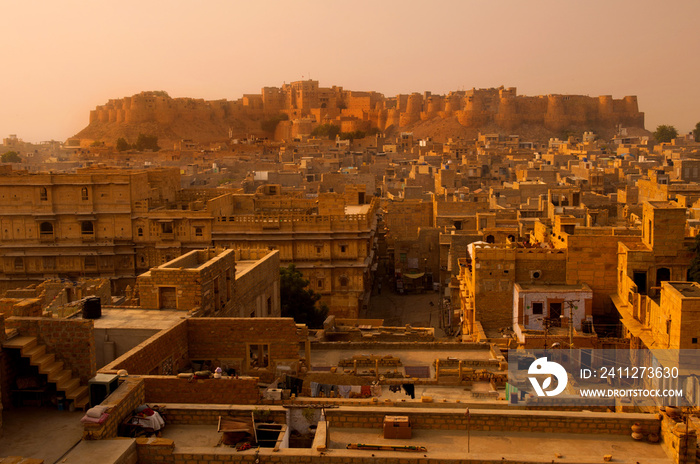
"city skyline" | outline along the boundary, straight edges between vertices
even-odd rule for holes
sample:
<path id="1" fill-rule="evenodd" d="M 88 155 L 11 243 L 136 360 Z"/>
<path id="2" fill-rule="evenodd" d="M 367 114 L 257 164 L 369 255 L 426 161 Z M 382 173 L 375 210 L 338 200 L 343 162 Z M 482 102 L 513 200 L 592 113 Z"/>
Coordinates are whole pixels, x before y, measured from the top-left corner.
<path id="1" fill-rule="evenodd" d="M 248 93 L 259 93 L 263 86 L 280 86 L 285 82 L 311 78 L 326 86 L 338 85 L 350 90 L 372 90 L 388 95 L 428 91 L 438 94 L 464 89 L 512 86 L 522 95 L 563 94 L 638 96 L 640 110 L 646 114 L 645 128 L 653 131 L 658 124 L 672 124 L 682 133 L 690 132 L 700 118 L 693 111 L 700 99 L 700 90 L 693 85 L 700 75 L 700 65 L 693 57 L 700 51 L 692 20 L 700 11 L 700 5 L 689 0 L 664 6 L 650 1 L 566 3 L 547 1 L 521 3 L 441 2 L 428 8 L 423 2 L 361 2 L 346 10 L 320 2 L 308 2 L 300 9 L 277 1 L 263 5 L 214 2 L 194 8 L 183 2 L 123 2 L 116 6 L 74 1 L 32 9 L 22 4 L 0 5 L 0 13 L 11 20 L 0 33 L 6 46 L 6 67 L 0 88 L 0 133 L 15 134 L 26 141 L 65 140 L 88 125 L 89 111 L 109 100 L 148 90 L 164 90 L 174 97 L 235 100 Z"/>

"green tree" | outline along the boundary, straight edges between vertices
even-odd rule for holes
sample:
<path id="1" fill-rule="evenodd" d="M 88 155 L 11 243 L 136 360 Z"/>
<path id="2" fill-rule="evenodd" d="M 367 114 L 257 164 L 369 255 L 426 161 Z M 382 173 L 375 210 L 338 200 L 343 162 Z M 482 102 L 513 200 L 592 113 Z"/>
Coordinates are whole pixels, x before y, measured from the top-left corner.
<path id="1" fill-rule="evenodd" d="M 22 160 L 18 153 L 14 151 L 8 151 L 2 155 L 1 160 L 4 163 L 18 163 L 22 161 Z"/>
<path id="2" fill-rule="evenodd" d="M 696 142 L 700 142 L 700 123 L 699 121 L 696 125 L 694 130 L 692 131 L 693 133 L 694 138 Z"/>
<path id="3" fill-rule="evenodd" d="M 310 328 L 322 328 L 324 321 L 328 314 L 328 308 L 324 305 L 316 306 L 322 296 L 307 288 L 310 282 L 304 278 L 301 272 L 297 270 L 293 263 L 286 268 L 280 268 L 280 288 L 281 310 L 282 317 L 291 317 L 298 323 L 305 324 Z"/>
<path id="4" fill-rule="evenodd" d="M 367 133 L 357 130 L 359 131 L 349 132 L 342 132 L 339 136 L 341 140 L 348 140 L 361 139 L 365 137 Z"/>
<path id="5" fill-rule="evenodd" d="M 150 136 L 143 134 L 139 134 L 135 147 L 137 150 L 141 151 L 151 149 L 149 150 L 157 151 L 161 149 L 158 145 L 158 138 L 155 136 Z"/>
<path id="6" fill-rule="evenodd" d="M 323 124 L 318 126 L 312 131 L 311 135 L 317 137 L 322 137 L 324 136 L 333 139 L 340 133 L 340 129 L 338 126 L 331 124 Z"/>
<path id="7" fill-rule="evenodd" d="M 116 142 L 116 147 L 117 151 L 121 151 L 120 152 L 128 150 L 131 148 L 130 144 L 123 138 L 118 138 Z"/>
<path id="8" fill-rule="evenodd" d="M 653 134 L 656 141 L 662 143 L 666 142 L 670 142 L 678 136 L 678 133 L 675 127 L 670 125 L 659 125 L 656 130 Z"/>

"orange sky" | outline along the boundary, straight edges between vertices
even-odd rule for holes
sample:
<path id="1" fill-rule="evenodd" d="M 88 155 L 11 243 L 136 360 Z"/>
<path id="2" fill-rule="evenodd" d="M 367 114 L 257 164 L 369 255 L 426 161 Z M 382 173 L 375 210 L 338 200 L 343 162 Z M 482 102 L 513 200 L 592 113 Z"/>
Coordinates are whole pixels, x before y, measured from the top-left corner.
<path id="1" fill-rule="evenodd" d="M 640 109 L 646 113 L 646 128 L 653 130 L 658 124 L 673 124 L 682 132 L 689 132 L 700 119 L 700 2 L 696 0 L 658 1 L 575 0 L 451 1 L 232 1 L 125 1 L 113 2 L 64 0 L 59 2 L 11 1 L 0 2 L 0 85 L 0 137 L 15 134 L 27 141 L 64 140 L 87 125 L 90 110 L 112 98 L 119 98 L 147 90 L 166 90 L 171 96 L 233 100 L 245 93 L 259 93 L 260 88 L 311 77 L 324 86 L 338 85 L 350 90 L 375 90 L 388 96 L 426 90 L 438 93 L 471 88 L 515 86 L 522 95 L 557 93 L 624 96 L 638 94 Z"/>

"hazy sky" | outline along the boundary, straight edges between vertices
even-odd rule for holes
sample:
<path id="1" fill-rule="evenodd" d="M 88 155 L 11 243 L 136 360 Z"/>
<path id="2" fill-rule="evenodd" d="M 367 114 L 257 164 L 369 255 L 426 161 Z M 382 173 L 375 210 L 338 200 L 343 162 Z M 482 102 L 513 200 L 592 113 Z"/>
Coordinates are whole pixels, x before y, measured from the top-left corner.
<path id="1" fill-rule="evenodd" d="M 338 85 L 351 90 L 376 90 L 388 96 L 415 91 L 441 93 L 460 89 L 513 86 L 523 95 L 558 93 L 623 96 L 638 95 L 640 110 L 646 113 L 646 128 L 653 130 L 658 124 L 672 124 L 683 133 L 691 130 L 700 119 L 700 0 L 649 1 L 576 0 L 450 1 L 232 1 L 42 1 L 2 0 L 0 10 L 0 138 L 12 133 L 27 141 L 64 140 L 87 126 L 90 110 L 112 98 L 119 98 L 147 90 L 166 90 L 171 96 L 234 100 L 246 93 L 260 93 L 260 88 L 311 77 L 324 86 Z"/>

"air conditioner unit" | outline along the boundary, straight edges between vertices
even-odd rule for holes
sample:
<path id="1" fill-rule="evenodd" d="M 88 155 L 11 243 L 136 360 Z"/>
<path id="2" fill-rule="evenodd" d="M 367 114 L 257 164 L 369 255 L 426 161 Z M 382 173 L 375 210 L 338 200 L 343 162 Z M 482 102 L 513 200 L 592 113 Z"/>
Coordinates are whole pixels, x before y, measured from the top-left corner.
<path id="1" fill-rule="evenodd" d="M 531 269 L 530 274 L 531 279 L 536 280 L 542 277 L 542 272 L 539 270 L 532 270 Z"/>

